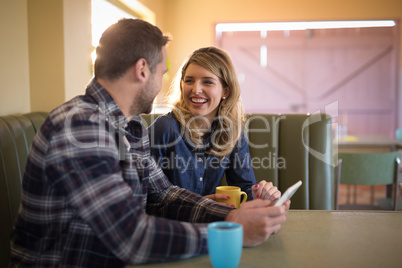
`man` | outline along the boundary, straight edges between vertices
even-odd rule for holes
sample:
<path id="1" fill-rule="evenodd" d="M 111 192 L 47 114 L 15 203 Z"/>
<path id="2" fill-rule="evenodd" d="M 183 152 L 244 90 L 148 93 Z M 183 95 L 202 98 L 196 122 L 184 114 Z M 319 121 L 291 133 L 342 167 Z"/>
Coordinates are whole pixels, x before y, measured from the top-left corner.
<path id="1" fill-rule="evenodd" d="M 263 242 L 273 233 L 278 231 L 289 207 L 289 201 L 283 207 L 269 207 L 270 201 L 257 200 L 248 203 L 241 208 L 235 210 L 183 189 L 172 186 L 150 156 L 149 143 L 147 133 L 138 114 L 151 112 L 153 100 L 161 88 L 163 75 L 166 71 L 166 46 L 168 39 L 158 28 L 140 20 L 124 19 L 105 30 L 97 50 L 97 58 L 95 64 L 95 77 L 88 86 L 84 96 L 79 96 L 60 106 L 50 113 L 32 144 L 24 177 L 22 201 L 11 242 L 12 254 L 11 266 L 61 267 L 121 267 L 127 264 L 167 261 L 207 253 L 207 238 L 206 223 L 221 220 L 235 221 L 244 225 L 244 245 L 251 246 Z"/>

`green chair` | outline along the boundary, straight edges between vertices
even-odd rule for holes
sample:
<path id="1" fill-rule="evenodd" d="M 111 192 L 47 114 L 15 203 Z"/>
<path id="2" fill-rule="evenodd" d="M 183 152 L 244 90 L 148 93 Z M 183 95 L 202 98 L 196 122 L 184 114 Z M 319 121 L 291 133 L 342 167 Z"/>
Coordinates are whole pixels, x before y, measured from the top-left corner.
<path id="1" fill-rule="evenodd" d="M 395 133 L 395 137 L 398 141 L 402 141 L 402 128 L 397 128 L 399 129 L 396 129 Z"/>
<path id="2" fill-rule="evenodd" d="M 10 256 L 10 237 L 15 219 L 19 208 L 21 196 L 21 186 L 27 158 L 30 146 L 35 135 L 46 118 L 46 113 L 38 112 L 33 113 L 4 116 L 0 116 L 0 211 L 1 215 L 0 228 L 0 267 L 6 267 Z"/>
<path id="3" fill-rule="evenodd" d="M 292 198 L 291 209 L 330 210 L 334 209 L 334 188 L 333 151 L 331 117 L 325 114 L 249 114 L 245 127 L 249 143 L 250 154 L 255 175 L 257 181 L 263 180 L 270 181 L 283 193 L 289 187 L 299 180 L 303 181 L 302 185 Z"/>
<path id="4" fill-rule="evenodd" d="M 339 202 L 339 188 L 340 184 L 353 185 L 393 185 L 392 200 L 388 199 L 386 200 L 388 209 L 398 210 L 398 196 L 399 168 L 401 156 L 401 152 L 391 152 L 387 153 L 367 154 L 338 154 L 338 161 L 335 192 L 335 201 L 336 209 L 340 209 Z M 381 206 L 375 205 L 359 205 L 348 207 L 354 209 L 385 209 Z M 347 209 L 347 206 L 342 207 Z"/>
<path id="5" fill-rule="evenodd" d="M 160 116 L 163 114 L 153 113 L 149 113 L 151 114 L 143 114 L 141 115 L 142 121 L 142 122 L 147 129 L 154 121 L 155 120 Z"/>

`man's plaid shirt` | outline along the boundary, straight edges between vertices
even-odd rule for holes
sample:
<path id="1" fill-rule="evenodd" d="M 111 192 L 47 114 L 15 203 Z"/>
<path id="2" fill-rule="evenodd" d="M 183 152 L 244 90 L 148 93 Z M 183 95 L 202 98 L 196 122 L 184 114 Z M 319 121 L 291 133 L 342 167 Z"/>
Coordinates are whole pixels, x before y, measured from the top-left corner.
<path id="1" fill-rule="evenodd" d="M 77 97 L 55 109 L 46 120 L 32 144 L 23 181 L 23 191 L 21 205 L 11 240 L 12 252 L 11 266 L 60 267 L 118 267 L 131 264 L 171 260 L 199 255 L 207 252 L 206 223 L 224 219 L 230 209 L 186 190 L 171 185 L 150 155 L 148 135 L 138 115 L 128 121 L 106 90 L 93 79 L 88 87 L 85 95 Z"/>

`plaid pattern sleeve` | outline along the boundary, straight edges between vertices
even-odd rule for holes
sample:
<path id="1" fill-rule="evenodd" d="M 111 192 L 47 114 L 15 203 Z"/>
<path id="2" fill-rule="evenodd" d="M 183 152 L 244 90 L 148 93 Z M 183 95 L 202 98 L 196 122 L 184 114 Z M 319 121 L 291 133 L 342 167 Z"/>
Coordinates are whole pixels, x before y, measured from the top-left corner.
<path id="1" fill-rule="evenodd" d="M 127 264 L 158 262 L 195 256 L 207 252 L 205 224 L 193 224 L 223 219 L 230 210 L 199 196 L 172 186 L 150 159 L 149 150 L 142 125 L 134 120 L 130 122 L 126 120 L 117 106 L 104 89 L 94 80 L 87 90 L 86 96 L 77 98 L 53 111 L 45 122 L 32 145 L 24 177 L 22 203 L 12 236 L 12 256 L 11 267 L 25 266 L 40 267 L 122 267 Z M 177 219 L 188 221 L 180 223 Z"/>

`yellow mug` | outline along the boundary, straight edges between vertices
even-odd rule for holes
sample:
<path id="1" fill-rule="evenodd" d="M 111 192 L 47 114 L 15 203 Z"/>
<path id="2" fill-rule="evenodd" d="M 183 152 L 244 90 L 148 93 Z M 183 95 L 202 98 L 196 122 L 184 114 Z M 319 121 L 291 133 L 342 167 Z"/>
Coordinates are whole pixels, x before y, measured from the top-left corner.
<path id="1" fill-rule="evenodd" d="M 240 187 L 232 186 L 218 186 L 220 187 L 216 187 L 216 194 L 223 194 L 231 197 L 227 200 L 221 200 L 223 199 L 216 200 L 219 202 L 227 203 L 235 205 L 236 208 L 239 208 L 242 203 L 246 202 L 247 198 L 247 194 L 245 192 L 241 191 Z M 241 197 L 242 195 L 244 197 L 240 203 Z"/>

